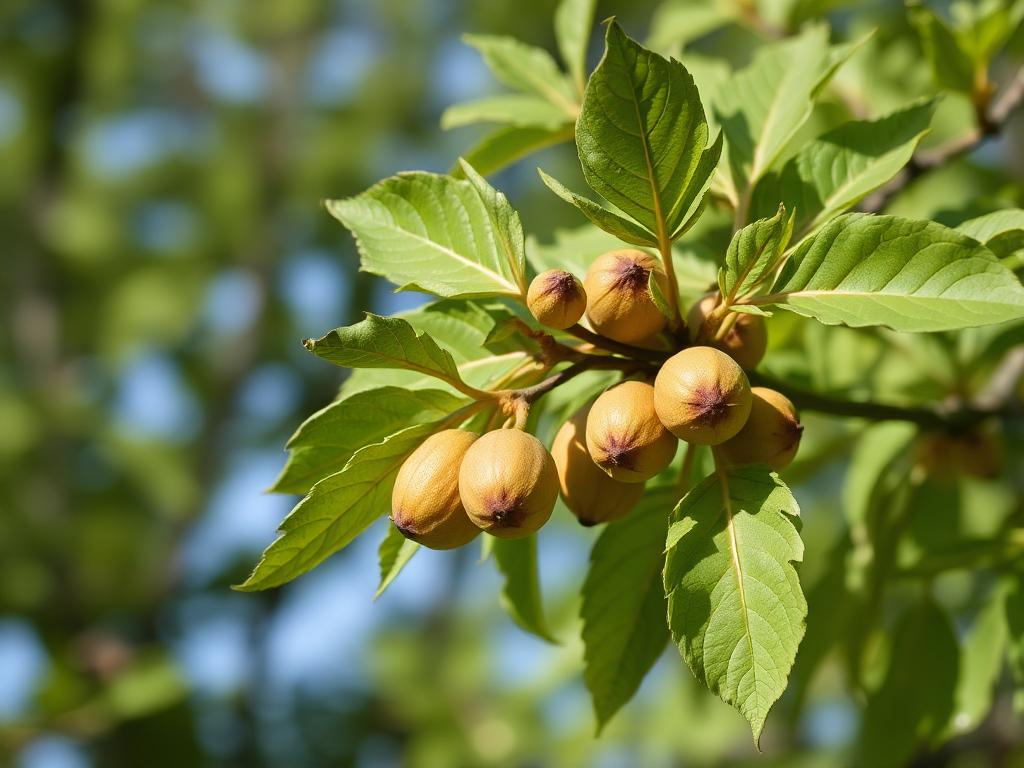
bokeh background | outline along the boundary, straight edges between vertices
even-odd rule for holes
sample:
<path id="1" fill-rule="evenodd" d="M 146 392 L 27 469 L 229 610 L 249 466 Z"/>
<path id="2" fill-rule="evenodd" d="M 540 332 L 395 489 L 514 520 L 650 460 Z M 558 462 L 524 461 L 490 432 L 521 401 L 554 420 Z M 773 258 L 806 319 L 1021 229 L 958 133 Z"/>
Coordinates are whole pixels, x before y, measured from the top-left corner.
<path id="1" fill-rule="evenodd" d="M 263 595 L 233 593 L 295 499 L 264 494 L 284 463 L 283 443 L 303 418 L 333 398 L 343 373 L 305 353 L 299 340 L 357 320 L 362 310 L 390 313 L 422 302 L 358 271 L 352 240 L 320 205 L 321 198 L 348 196 L 401 169 L 446 170 L 480 132 L 473 126 L 443 133 L 438 120 L 446 105 L 496 90 L 477 53 L 459 41 L 465 31 L 511 35 L 553 50 L 552 0 L 4 0 L 0 5 L 0 763 L 25 768 L 112 766 L 663 765 L 826 764 L 857 730 L 857 706 L 828 681 L 811 690 L 809 707 L 784 699 L 759 759 L 741 717 L 697 685 L 673 653 L 666 654 L 635 700 L 596 741 L 577 640 L 552 647 L 516 629 L 497 607 L 497 576 L 472 553 L 421 553 L 376 604 L 378 529 L 290 586 Z M 569 182 L 577 172 L 572 148 L 563 145 L 501 172 L 493 179 L 522 213 L 526 229 L 543 239 L 579 217 L 540 186 L 533 169 L 539 163 Z M 541 537 L 543 585 L 555 627 L 569 627 L 592 536 L 562 518 Z M 925 216 L 983 189 L 987 165 L 1009 167 L 1013 149 L 1004 142 L 978 152 L 941 200 L 913 198 Z M 807 536 L 821 536 L 819 574 L 841 471 L 796 492 L 808 513 Z M 614 14 L 641 39 L 659 2 L 602 0 L 597 17 Z M 698 43 L 737 64 L 748 59 L 754 32 L 732 27 Z M 889 32 L 906 27 L 901 3 L 855 3 Z M 829 13 L 839 30 L 852 22 L 849 7 Z"/>

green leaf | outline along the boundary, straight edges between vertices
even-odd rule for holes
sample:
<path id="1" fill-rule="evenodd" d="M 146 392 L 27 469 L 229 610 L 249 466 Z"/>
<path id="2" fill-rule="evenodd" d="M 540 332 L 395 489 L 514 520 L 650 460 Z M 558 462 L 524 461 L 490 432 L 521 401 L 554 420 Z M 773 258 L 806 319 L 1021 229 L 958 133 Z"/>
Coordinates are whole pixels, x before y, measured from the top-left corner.
<path id="1" fill-rule="evenodd" d="M 927 742 L 948 722 L 953 709 L 953 697 L 957 680 L 959 659 L 955 631 L 946 612 L 929 599 L 910 607 L 902 616 L 894 629 L 888 669 L 881 687 L 869 697 L 863 721 L 858 765 L 904 765 L 917 746 Z"/>
<path id="2" fill-rule="evenodd" d="M 680 62 L 670 61 L 640 47 L 613 20 L 607 28 L 605 53 L 587 86 L 575 136 L 586 181 L 597 192 L 661 239 L 669 239 L 685 227 L 700 206 L 721 152 L 720 141 L 708 147 L 709 130 L 699 95 L 690 75 Z"/>
<path id="3" fill-rule="evenodd" d="M 505 579 L 501 596 L 501 602 L 506 611 L 520 628 L 550 643 L 556 643 L 548 628 L 544 615 L 539 579 L 536 549 L 536 535 L 518 539 L 508 539 L 494 538 L 491 547 L 496 565 Z"/>
<path id="4" fill-rule="evenodd" d="M 437 378 L 457 388 L 464 387 L 454 360 L 449 352 L 439 347 L 429 335 L 417 332 L 407 321 L 397 317 L 384 317 L 367 312 L 366 318 L 355 325 L 338 328 L 318 340 L 306 339 L 303 345 L 313 354 L 337 365 L 352 368 L 389 368 L 409 370 Z"/>
<path id="5" fill-rule="evenodd" d="M 378 442 L 410 425 L 442 419 L 469 402 L 466 398 L 455 396 L 445 391 L 428 389 L 416 391 L 388 386 L 359 392 L 335 401 L 306 419 L 286 445 L 290 455 L 287 463 L 270 490 L 280 493 L 306 493 L 314 483 L 342 469 L 354 453 L 363 446 Z"/>
<path id="6" fill-rule="evenodd" d="M 463 35 L 464 42 L 478 50 L 487 65 L 501 83 L 520 92 L 538 95 L 559 108 L 571 118 L 575 117 L 577 109 L 572 86 L 551 56 L 544 50 L 521 42 L 511 37 L 479 35 Z"/>
<path id="7" fill-rule="evenodd" d="M 741 14 L 740 5 L 723 3 L 716 0 L 665 0 L 656 7 L 651 19 L 650 32 L 647 43 L 652 49 L 664 51 L 677 47 L 684 47 L 689 43 L 729 23 Z"/>
<path id="8" fill-rule="evenodd" d="M 516 283 L 520 288 L 520 294 L 525 296 L 527 283 L 525 273 L 525 241 L 519 214 L 512 208 L 504 194 L 493 187 L 463 159 L 460 164 L 463 173 L 484 203 L 494 237 L 494 243 L 504 262 L 510 265 Z"/>
<path id="9" fill-rule="evenodd" d="M 1007 655 L 1014 687 L 1013 708 L 1018 717 L 1024 716 L 1024 575 L 1018 573 L 1013 576 L 1005 602 L 1005 616 L 1008 633 Z"/>
<path id="10" fill-rule="evenodd" d="M 554 22 L 556 39 L 561 57 L 566 66 L 573 84 L 582 97 L 586 75 L 587 50 L 594 19 L 595 8 L 597 0 L 561 0 L 556 8 Z"/>
<path id="11" fill-rule="evenodd" d="M 942 87 L 965 93 L 971 93 L 974 86 L 974 64 L 958 42 L 953 30 L 931 9 L 921 5 L 908 7 L 908 17 L 920 36 L 925 55 L 930 65 L 936 81 Z"/>
<path id="12" fill-rule="evenodd" d="M 421 172 L 409 172 L 385 179 L 356 197 L 326 201 L 327 210 L 354 233 L 365 270 L 384 276 L 404 289 L 418 289 L 446 297 L 500 295 L 519 296 L 526 288 L 517 281 L 523 265 L 512 262 L 502 248 L 492 223 L 495 216 L 518 219 L 502 194 L 484 198 L 471 183 L 448 176 Z"/>
<path id="13" fill-rule="evenodd" d="M 1005 612 L 1008 583 L 1000 582 L 991 592 L 962 643 L 957 685 L 955 690 L 953 714 L 939 738 L 939 742 L 970 732 L 979 726 L 991 709 L 997 684 L 1003 663 L 1007 637 L 1007 629 Z"/>
<path id="14" fill-rule="evenodd" d="M 501 94 L 452 105 L 445 110 L 441 118 L 441 127 L 446 130 L 474 123 L 485 122 L 505 124 L 524 127 L 537 127 L 549 130 L 556 130 L 565 124 L 568 118 L 564 111 L 548 101 L 535 96 L 515 94 Z"/>
<path id="15" fill-rule="evenodd" d="M 964 222 L 956 227 L 957 231 L 961 232 L 981 242 L 999 258 L 1004 259 L 1024 248 L 1024 209 L 1008 209 L 993 212 Z"/>
<path id="16" fill-rule="evenodd" d="M 897 331 L 939 331 L 996 323 L 1024 316 L 1024 290 L 1016 277 L 996 260 L 993 254 L 974 240 L 934 222 L 910 220 L 892 216 L 845 214 L 832 221 L 798 248 L 771 289 L 771 303 L 830 325 L 843 324 L 851 326 L 886 325 Z"/>
<path id="17" fill-rule="evenodd" d="M 408 323 L 416 332 L 428 335 L 452 355 L 461 379 L 472 386 L 488 387 L 518 365 L 527 361 L 528 355 L 517 342 L 486 348 L 484 343 L 494 326 L 513 315 L 507 307 L 495 301 L 443 300 L 400 314 L 398 318 Z M 342 393 L 347 394 L 385 386 L 397 386 L 412 389 L 437 388 L 440 382 L 434 374 L 408 370 L 370 369 L 356 369 L 342 386 Z"/>
<path id="18" fill-rule="evenodd" d="M 669 627 L 685 661 L 698 680 L 740 711 L 749 722 L 756 744 L 771 706 L 782 694 L 805 628 L 806 604 L 793 563 L 802 561 L 803 545 L 795 525 L 800 511 L 790 491 L 778 477 L 762 466 L 738 468 L 708 477 L 687 494 L 674 511 L 669 528 L 664 582 L 669 606 Z"/>
<path id="19" fill-rule="evenodd" d="M 420 547 L 418 543 L 406 538 L 394 525 L 389 525 L 387 533 L 379 546 L 378 553 L 380 572 L 380 582 L 373 599 L 378 599 L 416 553 Z"/>
<path id="20" fill-rule="evenodd" d="M 797 131 L 811 115 L 814 97 L 858 46 L 829 47 L 827 26 L 810 26 L 799 36 L 759 48 L 748 68 L 738 72 L 718 91 L 714 109 L 715 115 L 727 138 L 729 167 L 735 188 L 741 193 L 755 184 L 774 164 Z"/>
<path id="21" fill-rule="evenodd" d="M 756 186 L 752 206 L 753 215 L 768 215 L 781 200 L 796 212 L 798 239 L 847 209 L 892 178 L 910 160 L 919 141 L 928 130 L 938 100 L 932 99 L 909 106 L 875 121 L 850 121 L 827 133 L 806 146 L 788 161 L 780 173 L 766 175 Z"/>
<path id="22" fill-rule="evenodd" d="M 256 591 L 279 586 L 310 570 L 329 556 L 345 547 L 382 515 L 390 512 L 391 494 L 397 472 L 407 456 L 428 436 L 444 426 L 444 422 L 411 426 L 390 436 L 381 442 L 369 445 L 356 452 L 342 470 L 319 481 L 283 521 L 279 529 L 281 534 L 265 551 L 249 578 L 235 589 L 243 591 Z"/>
<path id="23" fill-rule="evenodd" d="M 572 140 L 574 133 L 574 123 L 568 122 L 556 129 L 516 126 L 502 126 L 488 133 L 464 154 L 464 159 L 482 174 L 489 175 L 541 149 Z M 456 177 L 461 177 L 461 166 L 457 163 L 450 172 Z"/>
<path id="24" fill-rule="evenodd" d="M 648 289 L 650 292 L 652 300 L 656 307 L 667 319 L 671 320 L 672 316 L 670 306 L 655 272 L 652 271 L 648 277 Z"/>
<path id="25" fill-rule="evenodd" d="M 667 524 L 665 509 L 675 501 L 670 488 L 646 494 L 639 506 L 621 520 L 608 524 L 595 543 L 590 556 L 590 567 L 583 587 L 581 612 L 586 684 L 592 698 L 599 732 L 618 710 L 632 698 L 646 675 L 662 653 L 670 635 L 665 623 L 666 605 L 661 576 L 664 560 L 664 546 Z"/>
<path id="26" fill-rule="evenodd" d="M 547 187 L 562 199 L 576 207 L 580 211 L 594 224 L 610 234 L 627 243 L 643 246 L 657 246 L 657 238 L 646 230 L 629 220 L 570 190 L 542 170 L 537 168 L 542 180 Z"/>
<path id="27" fill-rule="evenodd" d="M 884 473 L 902 456 L 906 455 L 917 433 L 915 425 L 902 422 L 883 422 L 871 426 L 864 430 L 853 450 L 847 474 L 842 487 L 842 499 L 844 512 L 849 525 L 853 529 L 866 524 Z"/>
<path id="28" fill-rule="evenodd" d="M 787 217 L 784 205 L 780 204 L 774 216 L 756 221 L 742 228 L 735 233 L 728 247 L 724 267 L 720 274 L 719 284 L 722 294 L 731 300 L 751 294 L 766 278 L 770 278 L 778 267 L 792 233 L 794 218 L 792 214 Z"/>

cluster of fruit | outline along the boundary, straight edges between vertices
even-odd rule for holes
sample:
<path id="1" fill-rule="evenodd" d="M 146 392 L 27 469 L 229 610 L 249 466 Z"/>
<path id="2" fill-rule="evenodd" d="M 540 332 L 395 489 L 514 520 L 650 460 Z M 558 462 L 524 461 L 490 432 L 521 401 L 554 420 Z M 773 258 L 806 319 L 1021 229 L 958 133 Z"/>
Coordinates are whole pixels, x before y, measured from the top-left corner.
<path id="1" fill-rule="evenodd" d="M 584 526 L 622 518 L 638 503 L 647 481 L 670 466 L 680 441 L 714 447 L 716 461 L 727 466 L 760 463 L 778 470 L 790 463 L 798 448 L 802 429 L 792 402 L 771 388 L 751 387 L 744 369 L 758 365 L 768 342 L 762 317 L 732 312 L 717 318 L 718 295 L 713 293 L 696 304 L 687 319 L 692 344 L 664 360 L 652 381 L 629 379 L 612 386 L 570 418 L 556 434 L 550 453 L 536 437 L 518 428 L 497 429 L 481 436 L 462 429 L 448 429 L 432 436 L 408 457 L 397 475 L 392 502 L 392 519 L 402 534 L 430 548 L 445 549 L 465 545 L 482 530 L 499 537 L 516 538 L 534 533 L 548 521 L 559 495 Z M 537 276 L 530 285 L 526 304 L 541 324 L 560 331 L 573 328 L 585 313 L 592 329 L 606 339 L 640 348 L 657 348 L 667 319 L 654 301 L 648 284 L 665 278 L 657 261 L 639 250 L 618 250 L 604 254 L 593 263 L 583 283 L 565 270 L 549 270 Z"/>

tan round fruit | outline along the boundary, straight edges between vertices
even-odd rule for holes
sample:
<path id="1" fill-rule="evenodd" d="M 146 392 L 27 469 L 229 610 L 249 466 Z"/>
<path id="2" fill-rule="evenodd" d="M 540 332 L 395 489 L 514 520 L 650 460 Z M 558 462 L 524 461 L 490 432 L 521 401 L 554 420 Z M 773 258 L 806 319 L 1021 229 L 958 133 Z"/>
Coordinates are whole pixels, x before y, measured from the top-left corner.
<path id="1" fill-rule="evenodd" d="M 746 374 L 731 357 L 717 349 L 705 346 L 683 349 L 665 362 L 656 377 L 654 388 L 654 406 L 661 423 L 678 438 L 694 444 L 718 445 L 736 435 L 745 424 L 750 413 L 752 399 Z"/>
<path id="2" fill-rule="evenodd" d="M 574 275 L 562 269 L 551 269 L 537 275 L 530 284 L 527 295 L 527 306 L 538 322 L 548 327 L 561 330 L 567 329 L 578 322 L 586 309 L 587 297 L 582 284 Z"/>
<path id="3" fill-rule="evenodd" d="M 752 406 L 746 423 L 737 435 L 720 445 L 717 450 L 720 457 L 728 464 L 734 465 L 751 464 L 766 464 L 773 469 L 780 470 L 789 465 L 797 453 L 803 429 L 794 405 L 787 397 L 772 389 L 754 386 L 751 390 Z"/>
<path id="4" fill-rule="evenodd" d="M 584 283 L 587 300 L 586 314 L 595 331 L 608 338 L 624 343 L 640 342 L 661 331 L 665 325 L 666 318 L 654 303 L 648 287 L 651 272 L 666 293 L 668 288 L 663 271 L 655 258 L 637 249 L 622 249 L 608 252 L 598 257 L 588 270 Z"/>
<path id="5" fill-rule="evenodd" d="M 670 464 L 678 446 L 677 440 L 667 431 L 659 420 L 654 408 L 654 388 L 649 384 L 637 381 L 625 381 L 605 391 L 593 402 L 586 424 L 586 446 L 595 464 L 616 481 L 630 483 L 641 483 L 658 474 Z"/>
<path id="6" fill-rule="evenodd" d="M 587 404 L 559 429 L 552 445 L 551 452 L 557 468 L 561 497 L 569 509 L 585 527 L 622 518 L 632 510 L 642 497 L 644 490 L 644 483 L 624 483 L 613 479 L 594 463 L 586 446 L 586 425 L 591 406 Z"/>
<path id="7" fill-rule="evenodd" d="M 460 499 L 458 483 L 460 466 L 467 451 L 477 438 L 477 434 L 459 429 L 448 429 L 429 437 L 408 457 L 399 470 L 392 493 L 392 519 L 397 529 L 406 537 L 432 549 L 451 549 L 468 543 L 479 533 L 479 529 L 468 517 Z"/>
<path id="8" fill-rule="evenodd" d="M 478 527 L 495 536 L 512 539 L 526 536 L 540 529 L 549 519 L 558 495 L 557 469 L 549 452 L 535 436 L 516 429 L 501 429 L 483 435 L 466 452 L 459 473 L 459 491 L 468 516 Z"/>
<path id="9" fill-rule="evenodd" d="M 746 313 L 729 313 L 734 317 L 725 319 L 733 324 L 722 339 L 714 339 L 720 325 L 707 323 L 707 317 L 717 305 L 719 300 L 718 294 L 708 294 L 693 306 L 688 314 L 687 321 L 691 340 L 699 344 L 708 344 L 728 353 L 743 369 L 754 369 L 764 357 L 767 347 L 768 338 L 766 325 L 763 317 Z"/>

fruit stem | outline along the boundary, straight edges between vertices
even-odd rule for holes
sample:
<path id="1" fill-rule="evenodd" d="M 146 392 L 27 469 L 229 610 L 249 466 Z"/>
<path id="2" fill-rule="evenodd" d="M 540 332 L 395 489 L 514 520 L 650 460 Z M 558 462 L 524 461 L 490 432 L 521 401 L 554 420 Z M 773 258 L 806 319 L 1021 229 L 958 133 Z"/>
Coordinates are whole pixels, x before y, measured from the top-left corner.
<path id="1" fill-rule="evenodd" d="M 671 315 L 669 324 L 672 331 L 676 332 L 685 327 L 679 308 L 679 289 L 672 256 L 672 240 L 666 235 L 660 235 L 658 239 L 658 245 L 662 263 L 668 283 L 668 302 Z"/>
<path id="2" fill-rule="evenodd" d="M 634 359 L 653 362 L 664 362 L 666 354 L 615 341 L 595 333 L 578 324 L 569 327 L 565 332 L 579 339 L 590 343 L 596 347 Z"/>

